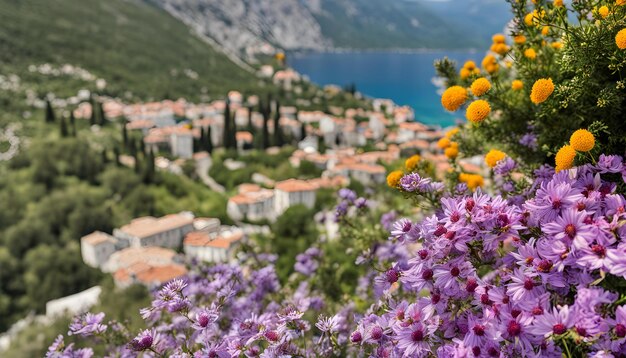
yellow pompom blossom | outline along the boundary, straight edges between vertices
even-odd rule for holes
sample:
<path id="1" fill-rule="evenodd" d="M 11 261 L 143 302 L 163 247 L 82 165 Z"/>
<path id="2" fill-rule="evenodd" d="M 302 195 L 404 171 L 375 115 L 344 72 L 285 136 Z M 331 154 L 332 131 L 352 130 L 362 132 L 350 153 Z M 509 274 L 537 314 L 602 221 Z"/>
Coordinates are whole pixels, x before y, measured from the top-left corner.
<path id="1" fill-rule="evenodd" d="M 509 50 L 509 46 L 503 43 L 496 43 L 498 44 L 493 44 L 490 49 L 491 51 L 496 53 L 500 55 L 502 55 L 506 54 Z"/>
<path id="2" fill-rule="evenodd" d="M 524 44 L 526 41 L 526 37 L 523 35 L 515 35 L 513 39 L 516 44 Z"/>
<path id="3" fill-rule="evenodd" d="M 472 93 L 476 96 L 481 96 L 488 92 L 491 88 L 491 85 L 489 81 L 485 78 L 477 78 L 472 84 L 470 88 L 471 88 Z"/>
<path id="4" fill-rule="evenodd" d="M 531 101 L 536 104 L 539 104 L 547 100 L 554 91 L 554 85 L 552 79 L 548 78 L 549 79 L 540 79 L 535 82 L 532 88 L 530 96 Z"/>
<path id="5" fill-rule="evenodd" d="M 487 72 L 491 74 L 497 72 L 499 68 L 499 66 L 496 59 L 493 55 L 489 54 L 484 57 L 484 58 L 482 62 L 482 66 Z"/>
<path id="6" fill-rule="evenodd" d="M 408 171 L 412 171 L 416 169 L 421 159 L 422 158 L 418 155 L 414 155 L 405 160 L 405 167 Z"/>
<path id="7" fill-rule="evenodd" d="M 618 6 L 626 5 L 626 0 L 616 0 L 615 4 Z M 563 0 L 559 0 L 561 1 Z"/>
<path id="8" fill-rule="evenodd" d="M 437 147 L 441 149 L 445 149 L 449 147 L 451 142 L 449 138 L 445 137 L 444 137 L 440 139 L 439 140 L 437 143 Z"/>
<path id="9" fill-rule="evenodd" d="M 466 111 L 466 117 L 470 122 L 475 123 L 480 123 L 485 120 L 490 113 L 491 109 L 489 103 L 483 100 L 476 100 L 469 105 Z"/>
<path id="10" fill-rule="evenodd" d="M 558 7 L 562 7 L 563 5 L 563 0 L 554 0 L 553 5 L 554 3 L 554 6 Z"/>
<path id="11" fill-rule="evenodd" d="M 543 27 L 541 32 L 543 36 L 547 36 L 548 35 L 550 31 L 550 27 L 549 26 L 545 26 Z"/>
<path id="12" fill-rule="evenodd" d="M 534 17 L 533 13 L 529 13 L 524 17 L 524 21 L 527 26 L 532 26 L 533 24 L 533 17 Z"/>
<path id="13" fill-rule="evenodd" d="M 563 43 L 556 41 L 558 42 L 555 42 L 551 43 L 551 47 L 554 49 L 559 50 L 563 47 Z"/>
<path id="14" fill-rule="evenodd" d="M 403 176 L 404 175 L 402 171 L 398 170 L 389 173 L 386 180 L 387 180 L 387 185 L 392 188 L 398 188 L 400 181 Z"/>
<path id="15" fill-rule="evenodd" d="M 559 171 L 569 169 L 573 167 L 574 161 L 576 154 L 576 152 L 573 147 L 569 145 L 566 145 L 560 148 L 555 157 L 556 171 L 559 172 Z"/>
<path id="16" fill-rule="evenodd" d="M 468 187 L 472 190 L 474 190 L 479 187 L 482 187 L 484 184 L 484 178 L 481 176 L 476 174 L 462 173 L 460 174 L 459 175 L 459 181 L 463 183 L 466 183 Z"/>
<path id="17" fill-rule="evenodd" d="M 513 90 L 517 91 L 523 89 L 523 82 L 520 80 L 514 80 L 511 86 Z"/>
<path id="18" fill-rule="evenodd" d="M 626 27 L 618 32 L 615 38 L 615 41 L 618 47 L 618 48 L 623 50 L 626 49 Z"/>
<path id="19" fill-rule="evenodd" d="M 468 95 L 466 89 L 460 86 L 453 86 L 445 90 L 442 96 L 441 101 L 444 108 L 449 111 L 455 111 L 459 109 L 467 100 Z"/>
<path id="20" fill-rule="evenodd" d="M 477 68 L 476 63 L 473 61 L 469 60 L 465 62 L 463 68 L 465 68 L 471 71 L 471 70 L 475 70 L 473 69 Z"/>
<path id="21" fill-rule="evenodd" d="M 485 162 L 490 168 L 494 168 L 497 164 L 499 161 L 503 160 L 506 156 L 507 155 L 503 152 L 495 149 L 491 149 L 486 155 L 485 158 Z"/>
<path id="22" fill-rule="evenodd" d="M 595 138 L 592 133 L 585 129 L 579 129 L 572 134 L 570 138 L 570 146 L 575 150 L 581 152 L 587 152 L 591 150 L 595 145 Z"/>
<path id="23" fill-rule="evenodd" d="M 609 8 L 606 6 L 602 6 L 598 9 L 598 13 L 602 18 L 606 18 L 609 14 Z"/>
<path id="24" fill-rule="evenodd" d="M 461 79 L 465 79 L 469 77 L 471 75 L 471 71 L 470 70 L 466 68 L 462 68 L 459 72 Z"/>
<path id="25" fill-rule="evenodd" d="M 455 136 L 459 131 L 459 128 L 454 128 L 452 129 L 451 129 L 445 133 L 445 137 L 450 139 L 451 138 Z"/>
<path id="26" fill-rule="evenodd" d="M 530 48 L 524 51 L 524 56 L 529 59 L 533 60 L 536 59 L 536 52 L 534 49 Z"/>
<path id="27" fill-rule="evenodd" d="M 493 43 L 505 43 L 506 39 L 505 35 L 501 34 L 494 34 L 492 38 Z"/>
<path id="28" fill-rule="evenodd" d="M 455 159 L 458 155 L 459 151 L 458 149 L 458 145 L 454 146 L 451 146 L 445 149 L 444 153 L 447 158 L 451 159 Z"/>

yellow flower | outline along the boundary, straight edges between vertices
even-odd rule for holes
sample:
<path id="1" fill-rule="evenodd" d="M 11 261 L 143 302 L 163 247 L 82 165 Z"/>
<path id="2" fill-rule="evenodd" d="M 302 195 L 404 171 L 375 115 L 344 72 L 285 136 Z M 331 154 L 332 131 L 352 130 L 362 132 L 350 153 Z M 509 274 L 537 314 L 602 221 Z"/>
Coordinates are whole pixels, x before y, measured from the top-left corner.
<path id="1" fill-rule="evenodd" d="M 493 43 L 497 44 L 500 43 L 505 43 L 506 38 L 505 35 L 501 34 L 496 34 L 492 36 Z"/>
<path id="2" fill-rule="evenodd" d="M 453 86 L 445 90 L 442 96 L 441 101 L 444 108 L 449 111 L 455 111 L 459 109 L 467 100 L 467 90 L 460 86 Z"/>
<path id="3" fill-rule="evenodd" d="M 490 113 L 491 109 L 489 103 L 483 100 L 476 100 L 469 105 L 466 111 L 466 117 L 470 122 L 475 123 L 480 123 L 485 120 Z"/>
<path id="4" fill-rule="evenodd" d="M 595 145 L 595 138 L 592 133 L 585 129 L 579 129 L 572 134 L 570 140 L 570 145 L 574 150 L 582 152 L 587 152 L 591 150 Z"/>
<path id="5" fill-rule="evenodd" d="M 466 68 L 462 68 L 459 73 L 461 79 L 465 79 L 469 77 L 471 75 L 471 71 L 470 70 Z"/>
<path id="6" fill-rule="evenodd" d="M 400 181 L 404 174 L 399 169 L 388 174 L 387 179 L 387 185 L 392 188 L 398 188 Z"/>
<path id="7" fill-rule="evenodd" d="M 551 47 L 554 49 L 559 50 L 563 47 L 563 44 L 562 43 L 557 41 L 558 42 L 555 42 L 551 43 Z"/>
<path id="8" fill-rule="evenodd" d="M 609 14 L 609 8 L 606 6 L 602 6 L 598 9 L 598 13 L 602 18 L 606 18 Z"/>
<path id="9" fill-rule="evenodd" d="M 547 36 L 548 35 L 550 30 L 549 26 L 545 26 L 543 27 L 541 32 L 543 36 Z"/>
<path id="10" fill-rule="evenodd" d="M 451 142 L 449 138 L 445 137 L 444 137 L 440 139 L 439 140 L 437 143 L 437 147 L 441 149 L 445 149 L 449 147 Z"/>
<path id="11" fill-rule="evenodd" d="M 465 68 L 471 71 L 477 67 L 475 62 L 470 60 L 469 60 L 465 62 L 463 68 Z"/>
<path id="12" fill-rule="evenodd" d="M 618 32 L 615 38 L 615 41 L 618 47 L 618 48 L 623 50 L 626 49 L 626 27 Z"/>
<path id="13" fill-rule="evenodd" d="M 616 0 L 616 5 L 620 6 L 625 5 L 626 5 L 626 0 Z"/>
<path id="14" fill-rule="evenodd" d="M 503 43 L 496 43 L 491 46 L 490 50 L 500 55 L 502 55 L 506 54 L 509 50 L 509 46 Z"/>
<path id="15" fill-rule="evenodd" d="M 570 145 L 566 145 L 560 148 L 555 157 L 556 170 L 557 172 L 563 170 L 569 169 L 573 167 L 574 160 L 576 155 L 576 151 Z"/>
<path id="16" fill-rule="evenodd" d="M 499 66 L 496 59 L 493 55 L 490 54 L 485 56 L 482 62 L 482 67 L 489 73 L 493 73 L 499 70 Z"/>
<path id="17" fill-rule="evenodd" d="M 489 81 L 485 78 L 481 78 L 477 79 L 472 83 L 471 88 L 472 93 L 476 96 L 481 96 L 483 95 L 491 89 L 491 85 Z"/>
<path id="18" fill-rule="evenodd" d="M 450 130 L 446 132 L 445 136 L 450 139 L 451 138 L 456 135 L 459 131 L 459 128 L 454 127 L 456 128 L 450 129 Z"/>
<path id="19" fill-rule="evenodd" d="M 408 171 L 412 171 L 416 169 L 421 158 L 419 155 L 414 155 L 405 160 L 405 166 Z"/>
<path id="20" fill-rule="evenodd" d="M 517 44 L 524 44 L 526 41 L 526 37 L 523 35 L 518 35 L 514 37 L 514 42 Z"/>
<path id="21" fill-rule="evenodd" d="M 532 60 L 536 59 L 536 51 L 534 49 L 530 48 L 524 51 L 524 56 Z"/>
<path id="22" fill-rule="evenodd" d="M 513 90 L 517 91 L 523 89 L 523 82 L 520 80 L 514 80 L 511 86 Z"/>
<path id="23" fill-rule="evenodd" d="M 562 7 L 563 5 L 563 0 L 554 0 L 553 5 L 554 3 L 554 6 L 558 7 Z"/>
<path id="24" fill-rule="evenodd" d="M 451 159 L 455 159 L 458 155 L 459 151 L 458 148 L 458 144 L 455 146 L 451 146 L 445 149 L 444 153 L 447 158 Z"/>
<path id="25" fill-rule="evenodd" d="M 486 155 L 485 158 L 485 162 L 490 168 L 494 168 L 497 164 L 499 161 L 503 160 L 506 156 L 507 155 L 503 152 L 495 149 L 491 149 Z"/>
<path id="26" fill-rule="evenodd" d="M 539 104 L 547 100 L 554 91 L 554 85 L 551 78 L 546 79 L 540 79 L 535 82 L 532 88 L 530 96 L 531 101 L 536 104 Z"/>
<path id="27" fill-rule="evenodd" d="M 533 13 L 529 13 L 524 17 L 524 21 L 527 26 L 532 26 L 533 24 L 533 19 L 534 15 Z"/>
<path id="28" fill-rule="evenodd" d="M 474 190 L 478 187 L 482 187 L 484 184 L 484 178 L 481 176 L 476 174 L 462 173 L 460 174 L 459 175 L 459 181 L 467 184 L 467 185 L 469 189 Z"/>

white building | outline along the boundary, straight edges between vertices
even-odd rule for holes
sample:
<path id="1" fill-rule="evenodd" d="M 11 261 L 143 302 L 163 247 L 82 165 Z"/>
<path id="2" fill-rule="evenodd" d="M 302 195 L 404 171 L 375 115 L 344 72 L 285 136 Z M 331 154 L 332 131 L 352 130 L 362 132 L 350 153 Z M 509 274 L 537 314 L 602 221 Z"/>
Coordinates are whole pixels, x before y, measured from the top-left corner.
<path id="1" fill-rule="evenodd" d="M 227 205 L 227 214 L 234 220 L 241 220 L 245 218 L 249 220 L 257 221 L 266 219 L 271 220 L 275 219 L 274 204 L 274 194 L 273 190 L 263 189 L 257 186 L 257 190 L 249 190 L 241 191 L 236 195 L 229 199 Z"/>
<path id="2" fill-rule="evenodd" d="M 301 204 L 309 208 L 313 208 L 315 204 L 316 194 L 316 186 L 304 180 L 292 179 L 291 179 L 276 183 L 274 194 L 274 204 L 276 215 L 280 215 L 290 207 L 296 205 Z"/>
<path id="3" fill-rule="evenodd" d="M 93 306 L 98 303 L 99 297 L 101 293 L 101 286 L 95 286 L 93 287 L 72 295 L 49 301 L 46 304 L 46 316 L 53 318 L 68 314 L 75 315 L 88 311 Z"/>
<path id="4" fill-rule="evenodd" d="M 193 223 L 194 217 L 192 213 L 186 212 L 168 215 L 161 218 L 147 217 L 143 217 L 132 220 L 131 223 L 114 230 L 114 236 L 119 239 L 128 241 L 131 247 L 159 246 L 162 247 L 176 248 L 180 246 L 185 235 L 194 229 Z"/>
<path id="5" fill-rule="evenodd" d="M 225 226 L 214 232 L 202 232 L 198 231 L 187 234 L 184 240 L 184 251 L 187 256 L 195 258 L 202 261 L 213 262 L 231 262 L 234 258 L 234 252 L 244 237 L 244 233 L 241 229 L 234 227 L 229 227 Z"/>
<path id="6" fill-rule="evenodd" d="M 353 163 L 349 164 L 339 164 L 334 167 L 332 171 L 341 175 L 351 177 L 365 185 L 377 184 L 384 183 L 386 179 L 386 172 L 384 167 L 380 165 L 363 163 Z"/>
<path id="7" fill-rule="evenodd" d="M 182 158 L 187 159 L 191 159 L 193 156 L 193 135 L 191 130 L 176 130 L 171 134 L 170 139 L 170 144 L 172 155 Z"/>
<path id="8" fill-rule="evenodd" d="M 92 267 L 98 268 L 102 267 L 109 257 L 119 249 L 118 245 L 118 240 L 112 236 L 102 232 L 97 231 L 81 238 L 81 254 L 84 262 L 88 265 Z"/>

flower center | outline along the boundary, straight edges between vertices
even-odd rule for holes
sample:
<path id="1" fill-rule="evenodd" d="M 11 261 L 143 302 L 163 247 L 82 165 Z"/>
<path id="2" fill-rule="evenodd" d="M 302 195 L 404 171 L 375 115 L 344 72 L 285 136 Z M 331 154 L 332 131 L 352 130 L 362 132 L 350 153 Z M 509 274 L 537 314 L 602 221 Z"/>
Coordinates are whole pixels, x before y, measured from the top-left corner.
<path id="1" fill-rule="evenodd" d="M 412 227 L 412 225 L 409 221 L 405 222 L 402 228 L 402 231 L 405 232 L 405 233 L 410 231 Z"/>
<path id="2" fill-rule="evenodd" d="M 471 211 L 473 209 L 475 205 L 475 201 L 471 198 L 469 199 L 467 199 L 465 207 L 467 211 Z"/>
<path id="3" fill-rule="evenodd" d="M 602 258 L 605 256 L 606 252 L 606 250 L 604 246 L 600 245 L 592 245 L 591 249 L 595 255 L 596 254 L 598 257 Z"/>
<path id="4" fill-rule="evenodd" d="M 614 329 L 615 335 L 620 338 L 624 338 L 626 335 L 626 326 L 625 326 L 622 324 L 617 324 Z"/>
<path id="5" fill-rule="evenodd" d="M 451 222 L 453 222 L 454 223 L 459 221 L 460 219 L 460 215 L 459 213 L 455 211 L 455 213 L 454 211 L 450 217 Z"/>
<path id="6" fill-rule="evenodd" d="M 199 325 L 204 328 L 208 326 L 209 320 L 208 316 L 203 314 L 203 315 L 200 316 L 198 320 Z"/>
<path id="7" fill-rule="evenodd" d="M 531 257 L 527 257 L 525 261 L 528 266 L 532 265 L 533 261 L 534 261 L 534 257 L 530 256 Z"/>
<path id="8" fill-rule="evenodd" d="M 412 332 L 411 337 L 414 342 L 419 342 L 423 340 L 424 339 L 424 335 L 422 330 L 418 329 L 418 330 Z"/>
<path id="9" fill-rule="evenodd" d="M 472 352 L 476 357 L 480 356 L 481 351 L 480 348 L 481 347 L 476 346 L 472 348 Z"/>
<path id="10" fill-rule="evenodd" d="M 482 294 L 480 299 L 482 304 L 487 305 L 491 304 L 491 300 L 489 298 L 488 294 L 484 293 L 486 294 Z"/>
<path id="11" fill-rule="evenodd" d="M 456 266 L 452 268 L 450 272 L 453 277 L 455 277 L 459 276 L 460 272 L 460 269 Z"/>
<path id="12" fill-rule="evenodd" d="M 434 235 L 436 236 L 440 236 L 446 233 L 447 231 L 447 229 L 442 225 L 438 225 L 435 231 L 434 230 Z"/>
<path id="13" fill-rule="evenodd" d="M 383 331 L 381 327 L 380 326 L 376 326 L 372 328 L 371 335 L 372 339 L 377 340 L 381 339 L 383 334 Z"/>
<path id="14" fill-rule="evenodd" d="M 431 302 L 434 304 L 436 304 L 440 301 L 441 297 L 439 294 L 432 294 L 431 298 Z"/>
<path id="15" fill-rule="evenodd" d="M 475 279 L 471 278 L 469 279 L 468 280 L 466 286 L 466 291 L 469 292 L 474 292 L 475 290 L 478 286 L 478 284 Z"/>
<path id="16" fill-rule="evenodd" d="M 538 307 L 533 308 L 531 312 L 532 314 L 536 316 L 538 315 L 542 315 L 544 312 L 542 307 L 536 306 Z"/>
<path id="17" fill-rule="evenodd" d="M 516 309 L 512 309 L 514 310 L 511 310 L 511 315 L 513 318 L 517 318 L 521 313 L 521 310 Z"/>
<path id="18" fill-rule="evenodd" d="M 351 337 L 351 341 L 354 343 L 356 343 L 361 342 L 362 338 L 362 336 L 360 332 L 358 331 L 356 331 L 352 333 Z"/>
<path id="19" fill-rule="evenodd" d="M 526 278 L 524 282 L 524 287 L 525 289 L 530 291 L 531 290 L 534 288 L 534 283 L 532 279 L 530 278 Z"/>
<path id="20" fill-rule="evenodd" d="M 453 231 L 448 231 L 445 235 L 445 237 L 449 240 L 453 240 L 455 238 L 455 234 L 457 234 Z"/>
<path id="21" fill-rule="evenodd" d="M 422 277 L 424 280 L 428 280 L 432 279 L 433 275 L 433 270 L 429 269 L 425 269 L 422 274 Z"/>
<path id="22" fill-rule="evenodd" d="M 511 336 L 519 336 L 521 332 L 521 326 L 518 322 L 514 321 L 510 321 L 507 326 L 507 333 Z"/>
<path id="23" fill-rule="evenodd" d="M 274 342 L 278 340 L 279 338 L 278 334 L 276 331 L 270 330 L 272 331 L 268 331 L 265 333 L 265 337 L 270 341 Z"/>
<path id="24" fill-rule="evenodd" d="M 474 334 L 478 336 L 483 336 L 485 333 L 485 328 L 483 325 L 477 324 L 473 327 Z"/>
<path id="25" fill-rule="evenodd" d="M 548 273 L 551 269 L 553 265 L 552 265 L 551 261 L 547 260 L 543 260 L 538 264 L 537 269 L 538 271 L 544 273 Z"/>
<path id="26" fill-rule="evenodd" d="M 552 208 L 555 209 L 559 209 L 561 206 L 562 205 L 560 199 L 554 199 L 552 203 Z"/>
<path id="27" fill-rule="evenodd" d="M 428 251 L 424 249 L 423 249 L 418 252 L 419 257 L 423 260 L 427 258 L 428 256 Z"/>
<path id="28" fill-rule="evenodd" d="M 585 328 L 581 327 L 576 327 L 576 330 L 577 334 L 584 337 L 587 336 L 587 333 Z"/>
<path id="29" fill-rule="evenodd" d="M 566 332 L 567 330 L 564 324 L 560 323 L 553 325 L 553 333 L 557 335 L 560 335 Z"/>
<path id="30" fill-rule="evenodd" d="M 398 281 L 399 275 L 398 271 L 392 268 L 386 272 L 387 281 L 390 283 L 394 283 Z"/>
<path id="31" fill-rule="evenodd" d="M 574 238 L 576 234 L 576 228 L 573 224 L 569 224 L 565 226 L 565 230 L 564 231 L 570 238 Z"/>

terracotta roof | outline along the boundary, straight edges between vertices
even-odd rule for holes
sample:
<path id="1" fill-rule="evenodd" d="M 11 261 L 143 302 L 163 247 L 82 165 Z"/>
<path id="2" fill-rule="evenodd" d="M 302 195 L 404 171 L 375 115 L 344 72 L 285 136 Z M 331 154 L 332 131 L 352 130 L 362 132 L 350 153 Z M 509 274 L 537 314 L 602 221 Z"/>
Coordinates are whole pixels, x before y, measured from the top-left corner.
<path id="1" fill-rule="evenodd" d="M 429 129 L 424 124 L 417 122 L 403 122 L 405 123 L 401 123 L 398 125 L 400 129 L 414 131 L 423 131 Z"/>
<path id="2" fill-rule="evenodd" d="M 253 140 L 253 134 L 247 131 L 239 131 L 237 132 L 236 133 L 236 140 L 239 141 L 243 141 L 250 142 L 250 144 Z"/>
<path id="3" fill-rule="evenodd" d="M 418 139 L 406 142 L 400 144 L 400 148 L 416 148 L 425 150 L 430 148 L 430 143 L 427 141 L 419 139 Z"/>
<path id="4" fill-rule="evenodd" d="M 316 189 L 315 186 L 308 182 L 303 180 L 293 179 L 289 179 L 284 181 L 278 182 L 275 186 L 275 190 L 280 190 L 286 192 L 292 192 L 313 191 Z"/>
<path id="5" fill-rule="evenodd" d="M 121 269 L 115 272 L 114 275 L 115 280 L 122 282 L 126 282 L 131 281 L 133 274 L 137 281 L 146 284 L 161 284 L 182 276 L 186 275 L 187 270 L 184 266 L 176 264 L 169 264 L 171 265 L 160 266 L 140 265 L 127 269 Z"/>
<path id="6" fill-rule="evenodd" d="M 342 164 L 335 166 L 335 170 L 341 170 L 343 169 L 351 171 L 357 171 L 370 173 L 375 174 L 385 173 L 386 171 L 384 167 L 380 165 L 372 164 L 356 163 L 351 164 Z"/>
<path id="7" fill-rule="evenodd" d="M 116 252 L 111 256 L 108 263 L 117 268 L 127 268 L 139 263 L 148 264 L 152 266 L 166 265 L 171 263 L 176 255 L 177 254 L 173 250 L 154 246 L 155 247 L 143 247 L 135 248 L 137 247 L 126 248 Z"/>
<path id="8" fill-rule="evenodd" d="M 239 185 L 237 189 L 238 189 L 238 193 L 246 193 L 257 192 L 261 190 L 261 187 L 257 184 L 248 183 L 244 183 L 244 184 Z"/>
<path id="9" fill-rule="evenodd" d="M 184 240 L 184 245 L 187 246 L 207 247 L 224 248 L 229 248 L 233 244 L 238 242 L 244 237 L 243 231 L 239 230 L 229 230 L 218 233 L 210 233 L 197 231 L 187 234 Z"/>
<path id="10" fill-rule="evenodd" d="M 159 218 L 149 217 L 143 217 L 132 220 L 129 224 L 122 226 L 119 230 L 133 237 L 143 238 L 182 227 L 193 223 L 193 216 L 182 214 L 172 214 Z"/>
<path id="11" fill-rule="evenodd" d="M 139 129 L 147 129 L 155 127 L 155 122 L 149 119 L 138 119 L 140 120 L 136 120 L 126 123 L 126 128 L 130 130 Z"/>
<path id="12" fill-rule="evenodd" d="M 95 246 L 95 245 L 99 245 L 108 241 L 115 243 L 115 238 L 108 234 L 98 231 L 97 231 L 82 237 L 81 239 L 81 243 L 86 243 Z"/>
<path id="13" fill-rule="evenodd" d="M 246 204 L 251 204 L 256 203 L 263 202 L 273 197 L 273 191 L 264 189 L 258 191 L 252 192 L 241 193 L 234 196 L 229 199 L 229 201 L 239 205 Z"/>

